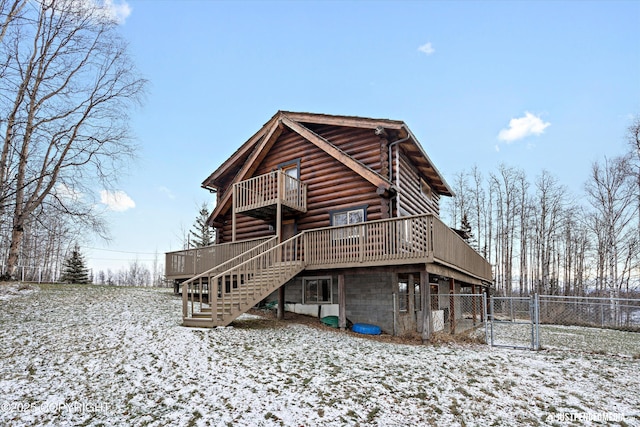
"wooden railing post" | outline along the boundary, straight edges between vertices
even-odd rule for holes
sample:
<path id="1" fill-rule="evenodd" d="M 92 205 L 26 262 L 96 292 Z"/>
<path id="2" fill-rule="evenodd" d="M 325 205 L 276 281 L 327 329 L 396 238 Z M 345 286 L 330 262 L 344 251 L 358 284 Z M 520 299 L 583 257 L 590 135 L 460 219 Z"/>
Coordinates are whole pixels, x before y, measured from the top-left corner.
<path id="1" fill-rule="evenodd" d="M 184 283 L 182 285 L 182 293 L 183 313 L 183 318 L 184 318 L 188 317 L 188 301 L 187 292 L 188 284 Z"/>
<path id="2" fill-rule="evenodd" d="M 237 184 L 233 184 L 232 191 L 232 242 L 236 242 L 236 222 L 237 200 L 237 192 L 238 184 L 236 183 Z"/>
<path id="3" fill-rule="evenodd" d="M 277 196 L 276 229 L 276 234 L 279 238 L 279 242 L 282 242 L 281 228 L 282 226 L 282 207 L 281 194 L 282 190 L 281 188 L 283 183 L 281 178 L 282 172 L 277 173 Z"/>
<path id="4" fill-rule="evenodd" d="M 358 228 L 360 238 L 359 247 L 359 261 L 362 262 L 364 261 L 365 253 L 365 226 L 361 224 Z"/>

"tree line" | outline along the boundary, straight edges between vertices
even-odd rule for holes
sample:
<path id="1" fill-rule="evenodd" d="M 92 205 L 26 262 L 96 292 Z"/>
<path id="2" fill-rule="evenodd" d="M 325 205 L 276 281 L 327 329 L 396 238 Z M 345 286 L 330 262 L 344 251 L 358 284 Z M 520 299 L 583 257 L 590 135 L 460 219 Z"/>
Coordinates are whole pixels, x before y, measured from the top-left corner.
<path id="1" fill-rule="evenodd" d="M 616 297 L 640 292 L 640 116 L 628 128 L 628 152 L 612 158 L 605 158 L 592 164 L 583 194 L 576 196 L 568 191 L 551 172 L 544 170 L 532 182 L 520 168 L 502 164 L 494 171 L 485 174 L 477 166 L 458 172 L 453 179 L 453 189 L 457 196 L 449 202 L 448 210 L 451 222 L 461 229 L 471 245 L 494 266 L 495 293 L 507 295 L 526 295 L 532 293 L 559 295 L 603 295 Z"/>
<path id="2" fill-rule="evenodd" d="M 141 102 L 147 81 L 139 76 L 128 54 L 127 44 L 118 33 L 119 22 L 110 2 L 63 0 L 0 0 L 0 266 L 3 279 L 19 279 L 18 267 L 22 266 L 28 280 L 57 280 L 61 273 L 61 265 L 74 246 L 79 236 L 98 235 L 107 238 L 108 234 L 97 200 L 98 189 L 112 189 L 128 161 L 132 159 L 136 148 L 130 132 L 129 111 Z"/>

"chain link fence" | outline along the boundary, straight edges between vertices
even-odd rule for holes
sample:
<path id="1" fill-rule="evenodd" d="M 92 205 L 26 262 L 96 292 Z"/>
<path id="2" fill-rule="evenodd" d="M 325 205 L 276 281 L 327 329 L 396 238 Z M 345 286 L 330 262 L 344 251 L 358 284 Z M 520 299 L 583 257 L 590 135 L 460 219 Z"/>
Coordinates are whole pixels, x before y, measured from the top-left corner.
<path id="1" fill-rule="evenodd" d="M 573 350 L 605 354 L 615 354 L 640 358 L 640 299 L 536 295 L 528 297 L 492 297 L 488 305 L 489 329 L 489 342 L 492 346 L 517 348 Z"/>
<path id="2" fill-rule="evenodd" d="M 521 349 L 562 349 L 640 358 L 640 299 L 538 295 L 519 297 L 491 297 L 487 300 L 483 294 L 432 294 L 430 307 L 432 337 L 437 340 L 455 340 L 485 342 L 493 346 Z"/>
<path id="3" fill-rule="evenodd" d="M 543 349 L 565 349 L 605 354 L 613 354 L 640 358 L 640 299 L 620 298 L 590 297 L 556 296 L 545 295 L 540 297 L 540 342 Z"/>
<path id="4" fill-rule="evenodd" d="M 437 339 L 443 339 L 445 335 L 452 335 L 458 338 L 463 338 L 482 342 L 486 342 L 486 319 L 487 321 L 486 299 L 484 294 L 437 294 L 431 296 L 431 302 L 432 336 Z"/>
<path id="5" fill-rule="evenodd" d="M 497 347 L 504 347 L 535 350 L 539 348 L 539 319 L 538 315 L 539 311 L 539 299 L 535 296 L 528 297 L 493 297 L 490 299 L 488 316 L 490 321 L 489 326 L 489 334 L 488 340 L 491 345 Z"/>
<path id="6" fill-rule="evenodd" d="M 607 298 L 596 297 L 553 296 L 545 295 L 540 297 L 540 323 L 545 324 L 550 324 L 570 326 L 578 326 L 604 328 L 635 332 L 640 332 L 640 299 Z"/>

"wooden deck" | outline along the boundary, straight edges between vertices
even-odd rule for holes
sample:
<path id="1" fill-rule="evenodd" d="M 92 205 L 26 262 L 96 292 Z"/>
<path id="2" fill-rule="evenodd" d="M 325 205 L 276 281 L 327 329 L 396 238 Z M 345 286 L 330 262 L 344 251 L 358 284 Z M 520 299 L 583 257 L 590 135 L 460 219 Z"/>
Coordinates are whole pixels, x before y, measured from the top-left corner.
<path id="1" fill-rule="evenodd" d="M 281 243 L 277 243 L 277 237 L 241 242 L 167 254 L 167 278 L 185 277 L 187 260 L 196 260 L 189 267 L 194 274 L 183 283 L 183 321 L 186 326 L 210 327 L 226 325 L 304 270 L 418 264 L 434 263 L 443 265 L 482 281 L 491 282 L 491 266 L 456 234 L 432 214 L 366 222 L 361 224 L 326 228 L 304 231 Z M 222 254 L 228 255 L 229 259 L 221 260 Z M 219 263 L 205 270 L 205 266 L 210 266 Z M 240 254 L 230 257 L 244 249 Z"/>
<path id="2" fill-rule="evenodd" d="M 313 270 L 355 267 L 364 267 L 422 263 L 437 263 L 457 270 L 475 278 L 488 282 L 492 280 L 491 265 L 453 231 L 434 215 L 428 214 L 383 220 L 372 221 L 350 226 L 329 227 L 305 231 L 300 234 L 300 242 L 295 250 L 300 252 L 305 269 Z M 195 277 L 269 240 L 264 238 L 182 251 L 166 253 L 166 279 L 183 279 Z"/>

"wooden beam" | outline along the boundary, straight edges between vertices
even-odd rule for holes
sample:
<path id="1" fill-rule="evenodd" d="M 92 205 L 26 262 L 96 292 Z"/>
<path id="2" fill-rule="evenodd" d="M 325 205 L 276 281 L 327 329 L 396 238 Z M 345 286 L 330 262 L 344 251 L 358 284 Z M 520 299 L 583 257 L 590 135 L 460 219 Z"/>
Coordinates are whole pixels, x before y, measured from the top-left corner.
<path id="1" fill-rule="evenodd" d="M 401 121 L 385 119 L 377 119 L 349 116 L 335 116 L 319 114 L 288 112 L 281 112 L 285 115 L 298 122 L 304 122 L 318 124 L 349 127 L 374 129 L 380 127 L 387 129 L 401 130 L 405 127 L 405 123 Z"/>
<path id="2" fill-rule="evenodd" d="M 278 298 L 277 315 L 277 319 L 280 320 L 284 320 L 285 316 L 284 317 L 285 305 L 285 285 L 283 285 L 278 288 Z"/>
<path id="3" fill-rule="evenodd" d="M 388 180 L 353 158 L 343 151 L 338 148 L 329 141 L 299 123 L 292 120 L 285 116 L 282 116 L 282 123 L 301 136 L 355 172 L 375 186 L 383 188 L 390 189 L 392 185 Z"/>
<path id="4" fill-rule="evenodd" d="M 338 274 L 338 294 L 339 316 L 339 323 L 338 325 L 341 330 L 345 330 L 347 326 L 346 317 L 346 292 L 345 285 L 344 274 Z"/>
<path id="5" fill-rule="evenodd" d="M 431 342 L 430 341 L 432 330 L 431 295 L 430 284 L 428 278 L 428 273 L 425 269 L 420 272 L 420 281 L 422 305 L 422 339 L 423 343 Z"/>
<path id="6" fill-rule="evenodd" d="M 455 281 L 452 277 L 449 280 L 449 284 L 450 290 L 449 288 L 450 298 L 450 334 L 455 334 L 455 302 L 454 298 L 455 290 Z"/>
<path id="7" fill-rule="evenodd" d="M 471 285 L 472 302 L 472 317 L 473 321 L 472 322 L 474 327 L 476 324 L 476 310 L 477 312 L 476 305 L 476 298 L 477 298 L 476 294 L 475 283 Z"/>

